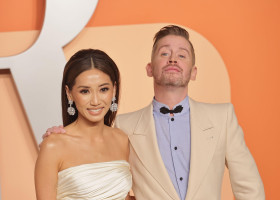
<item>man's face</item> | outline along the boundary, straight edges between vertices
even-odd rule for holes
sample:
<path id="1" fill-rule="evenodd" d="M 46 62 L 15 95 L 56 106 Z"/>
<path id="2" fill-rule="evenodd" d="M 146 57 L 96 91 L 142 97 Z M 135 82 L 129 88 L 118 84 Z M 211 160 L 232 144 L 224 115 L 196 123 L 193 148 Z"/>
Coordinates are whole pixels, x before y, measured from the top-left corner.
<path id="1" fill-rule="evenodd" d="M 169 35 L 160 39 L 157 43 L 153 52 L 151 62 L 147 65 L 146 69 L 147 71 L 147 75 L 154 78 L 154 84 L 157 85 L 164 86 L 183 87 L 187 87 L 189 80 L 195 80 L 196 74 L 196 67 L 192 64 L 192 60 L 191 47 L 188 41 L 184 37 L 180 36 L 173 35 Z"/>

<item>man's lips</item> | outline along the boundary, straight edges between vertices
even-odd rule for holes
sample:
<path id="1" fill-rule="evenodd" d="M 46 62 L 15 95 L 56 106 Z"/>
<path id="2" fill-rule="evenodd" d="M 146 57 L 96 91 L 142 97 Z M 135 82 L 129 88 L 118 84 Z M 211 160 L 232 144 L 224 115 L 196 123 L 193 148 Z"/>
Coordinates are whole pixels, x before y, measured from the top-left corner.
<path id="1" fill-rule="evenodd" d="M 170 71 L 181 72 L 182 71 L 180 67 L 174 66 L 168 66 L 164 68 L 164 71 Z"/>

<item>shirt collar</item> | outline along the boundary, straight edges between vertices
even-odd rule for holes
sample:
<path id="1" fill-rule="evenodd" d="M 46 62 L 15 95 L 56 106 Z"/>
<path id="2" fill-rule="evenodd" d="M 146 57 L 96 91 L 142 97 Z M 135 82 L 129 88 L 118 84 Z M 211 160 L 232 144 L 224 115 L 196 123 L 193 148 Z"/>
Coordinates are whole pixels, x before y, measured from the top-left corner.
<path id="1" fill-rule="evenodd" d="M 182 105 L 183 107 L 183 108 L 182 112 L 178 113 L 174 113 L 174 116 L 177 116 L 187 114 L 189 113 L 189 97 L 187 96 L 186 95 L 185 99 L 184 99 L 179 103 L 174 106 L 174 108 L 179 105 Z M 164 116 L 169 116 L 168 114 L 164 114 L 160 112 L 160 108 L 164 106 L 164 107 L 169 108 L 167 105 L 159 102 L 154 98 L 153 99 L 152 103 L 153 107 L 153 112 Z"/>

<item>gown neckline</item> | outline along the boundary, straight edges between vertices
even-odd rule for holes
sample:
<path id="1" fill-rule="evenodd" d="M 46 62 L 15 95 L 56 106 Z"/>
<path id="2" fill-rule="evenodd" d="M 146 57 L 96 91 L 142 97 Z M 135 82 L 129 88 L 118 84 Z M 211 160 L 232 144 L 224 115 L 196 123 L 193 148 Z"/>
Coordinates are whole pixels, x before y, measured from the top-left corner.
<path id="1" fill-rule="evenodd" d="M 125 163 L 129 165 L 129 163 L 125 160 L 114 160 L 110 161 L 98 162 L 90 163 L 86 163 L 73 166 L 66 168 L 58 172 L 58 174 L 59 174 L 65 171 L 75 168 L 83 166 L 98 165 L 103 164 L 107 164 L 120 162 Z"/>

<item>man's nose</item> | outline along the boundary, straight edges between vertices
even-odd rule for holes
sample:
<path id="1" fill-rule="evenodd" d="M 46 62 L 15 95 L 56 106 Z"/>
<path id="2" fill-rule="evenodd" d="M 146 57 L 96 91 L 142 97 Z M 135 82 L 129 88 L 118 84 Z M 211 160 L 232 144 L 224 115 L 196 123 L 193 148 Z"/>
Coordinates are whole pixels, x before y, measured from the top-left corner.
<path id="1" fill-rule="evenodd" d="M 169 62 L 170 64 L 177 63 L 177 61 L 173 59 L 170 59 Z"/>
<path id="2" fill-rule="evenodd" d="M 177 59 L 176 58 L 172 53 L 169 59 L 169 64 L 172 64 L 177 63 Z"/>

